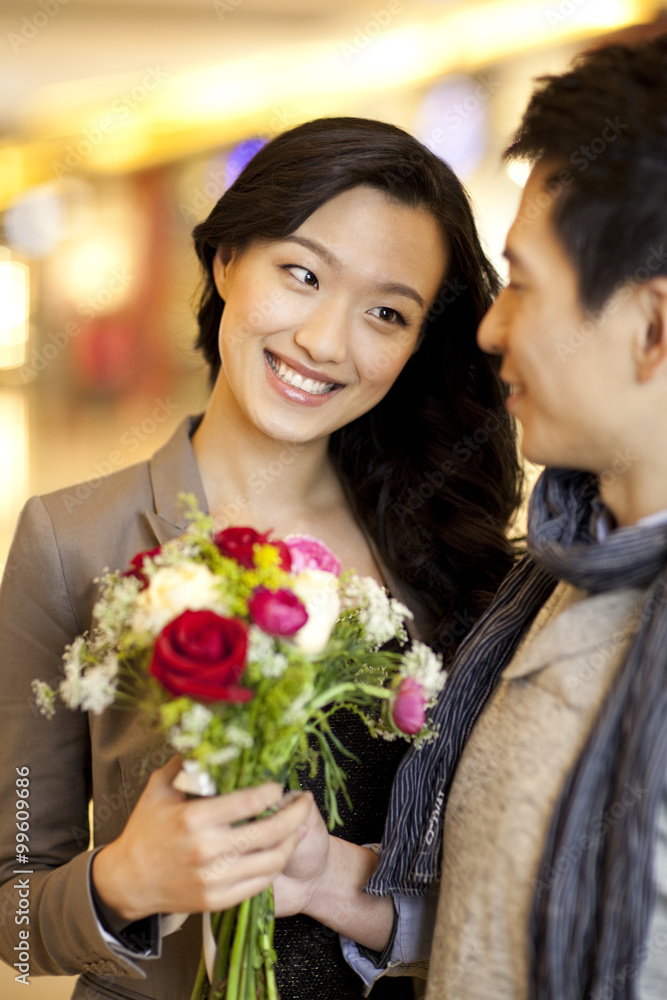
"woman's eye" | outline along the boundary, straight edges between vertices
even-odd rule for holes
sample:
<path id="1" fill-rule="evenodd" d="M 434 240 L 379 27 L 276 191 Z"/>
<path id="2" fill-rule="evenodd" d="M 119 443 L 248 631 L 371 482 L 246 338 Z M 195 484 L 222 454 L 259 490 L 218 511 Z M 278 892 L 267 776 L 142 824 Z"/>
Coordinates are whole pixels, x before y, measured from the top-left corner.
<path id="1" fill-rule="evenodd" d="M 406 322 L 403 316 L 395 309 L 388 307 L 377 307 L 370 310 L 371 314 L 376 316 L 385 322 L 394 323 L 405 326 Z"/>
<path id="2" fill-rule="evenodd" d="M 289 264 L 287 265 L 283 265 L 282 268 L 291 272 L 297 280 L 311 287 L 318 288 L 318 279 L 314 273 L 305 267 L 298 265 Z"/>

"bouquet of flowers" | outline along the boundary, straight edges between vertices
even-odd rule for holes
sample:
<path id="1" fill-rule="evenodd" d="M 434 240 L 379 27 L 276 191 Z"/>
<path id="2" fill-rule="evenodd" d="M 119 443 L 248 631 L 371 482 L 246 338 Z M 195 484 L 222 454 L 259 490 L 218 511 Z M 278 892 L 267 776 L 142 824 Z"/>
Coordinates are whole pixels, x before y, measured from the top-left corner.
<path id="1" fill-rule="evenodd" d="M 64 652 L 64 678 L 55 690 L 37 679 L 32 686 L 42 713 L 52 717 L 57 695 L 70 708 L 99 713 L 115 702 L 131 702 L 147 712 L 161 735 L 183 758 L 183 767 L 174 784 L 192 794 L 224 793 L 273 779 L 297 788 L 299 769 L 324 767 L 329 826 L 340 823 L 336 797 L 346 794 L 345 777 L 332 749 L 347 753 L 328 726 L 332 713 L 345 707 L 361 715 L 374 735 L 394 739 L 400 736 L 422 741 L 433 736 L 424 715 L 446 680 L 439 657 L 418 641 L 400 653 L 380 648 L 393 639 L 408 640 L 404 622 L 412 614 L 372 579 L 341 573 L 339 560 L 321 541 L 305 535 L 276 540 L 245 526 L 215 532 L 211 518 L 197 511 L 193 497 L 183 497 L 191 507 L 190 526 L 182 537 L 134 557 L 128 571 L 104 574 L 92 633 L 77 638 Z M 278 997 L 273 969 L 273 897 L 270 889 L 224 913 L 205 916 L 203 956 L 192 999 L 241 1000 Z"/>

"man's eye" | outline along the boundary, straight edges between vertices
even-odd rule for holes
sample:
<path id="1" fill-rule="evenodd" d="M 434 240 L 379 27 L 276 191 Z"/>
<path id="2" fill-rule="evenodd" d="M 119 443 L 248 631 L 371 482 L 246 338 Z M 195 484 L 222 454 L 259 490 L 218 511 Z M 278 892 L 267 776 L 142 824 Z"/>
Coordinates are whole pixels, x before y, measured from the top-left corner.
<path id="1" fill-rule="evenodd" d="M 291 264 L 281 266 L 286 270 L 290 271 L 297 280 L 305 284 L 318 289 L 318 280 L 315 274 L 311 271 L 303 266 Z"/>
<path id="2" fill-rule="evenodd" d="M 388 307 L 377 307 L 370 310 L 371 314 L 388 323 L 394 323 L 405 326 L 406 322 L 403 316 L 395 309 Z"/>

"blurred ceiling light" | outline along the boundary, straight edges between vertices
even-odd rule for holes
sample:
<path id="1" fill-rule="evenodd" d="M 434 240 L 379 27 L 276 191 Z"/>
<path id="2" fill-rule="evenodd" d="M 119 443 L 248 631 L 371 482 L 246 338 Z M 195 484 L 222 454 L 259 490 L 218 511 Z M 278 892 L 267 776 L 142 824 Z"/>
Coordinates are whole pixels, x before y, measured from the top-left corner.
<path id="1" fill-rule="evenodd" d="M 0 369 L 14 368 L 24 364 L 25 360 L 28 335 L 29 305 L 29 270 L 24 264 L 11 260 L 9 251 L 5 248 L 0 248 L 0 301 L 2 305 L 0 312 Z"/>
<path id="2" fill-rule="evenodd" d="M 10 206 L 6 213 L 4 222 L 10 247 L 29 257 L 38 258 L 48 255 L 64 237 L 66 228 L 65 211 L 62 198 L 53 186 L 45 185 L 28 191 Z"/>
<path id="3" fill-rule="evenodd" d="M 448 163 L 456 173 L 464 179 L 470 176 L 480 164 L 486 150 L 488 137 L 487 109 L 494 89 L 473 78 L 457 75 L 452 75 L 439 82 L 429 90 L 423 100 L 414 124 L 414 130 L 418 138 L 442 159 Z"/>
<path id="4" fill-rule="evenodd" d="M 128 297 L 131 289 L 131 280 L 126 263 L 126 241 L 116 234 L 108 234 L 103 237 L 90 237 L 76 241 L 59 255 L 57 266 L 61 288 L 82 315 L 88 315 L 91 309 L 94 314 L 104 315 L 118 310 Z"/>
<path id="5" fill-rule="evenodd" d="M 254 156 L 266 143 L 266 138 L 251 138 L 244 140 L 233 148 L 228 155 L 225 167 L 225 181 L 226 187 L 231 186 L 247 164 Z"/>
<path id="6" fill-rule="evenodd" d="M 507 173 L 511 180 L 515 182 L 518 186 L 523 188 L 531 171 L 532 167 L 528 162 L 522 161 L 512 161 L 507 164 L 506 169 Z"/>
<path id="7" fill-rule="evenodd" d="M 412 19 L 405 6 L 392 15 L 384 10 L 364 16 L 344 35 L 273 46 L 210 66 L 163 74 L 145 89 L 145 95 L 122 107 L 123 117 L 115 109 L 126 88 L 137 81 L 126 76 L 75 82 L 37 89 L 23 115 L 23 126 L 36 140 L 21 145 L 24 174 L 53 176 L 54 154 L 72 148 L 71 162 L 82 161 L 72 169 L 86 173 L 131 170 L 187 156 L 236 141 L 250 133 L 265 134 L 316 115 L 358 113 L 361 102 L 370 95 L 425 85 L 449 72 L 473 72 L 514 54 L 574 43 L 607 31 L 651 20 L 662 8 L 659 0 L 484 0 L 441 9 L 415 6 Z M 269 126 L 278 113 L 285 125 L 278 129 Z"/>

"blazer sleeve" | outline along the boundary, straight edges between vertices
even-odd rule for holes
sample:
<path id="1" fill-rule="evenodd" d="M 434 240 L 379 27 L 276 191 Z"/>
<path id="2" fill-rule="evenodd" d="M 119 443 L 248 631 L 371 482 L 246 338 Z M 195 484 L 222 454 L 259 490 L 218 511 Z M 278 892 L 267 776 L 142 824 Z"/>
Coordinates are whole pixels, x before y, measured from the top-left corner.
<path id="1" fill-rule="evenodd" d="M 118 949 L 107 943 L 96 918 L 89 883 L 90 862 L 88 809 L 91 790 L 90 738 L 87 715 L 57 704 L 55 718 L 48 720 L 38 714 L 30 685 L 35 677 L 54 685 L 62 676 L 62 652 L 82 629 L 68 592 L 58 544 L 49 514 L 39 498 L 31 499 L 21 514 L 0 588 L 0 840 L 0 957 L 13 966 L 22 946 L 29 954 L 30 974 L 73 975 L 86 971 L 143 978 L 144 973 Z M 27 863 L 22 863 L 16 849 L 18 832 L 29 833 Z M 29 818 L 17 825 L 17 812 Z M 30 825 L 28 831 L 18 831 L 25 821 Z"/>

